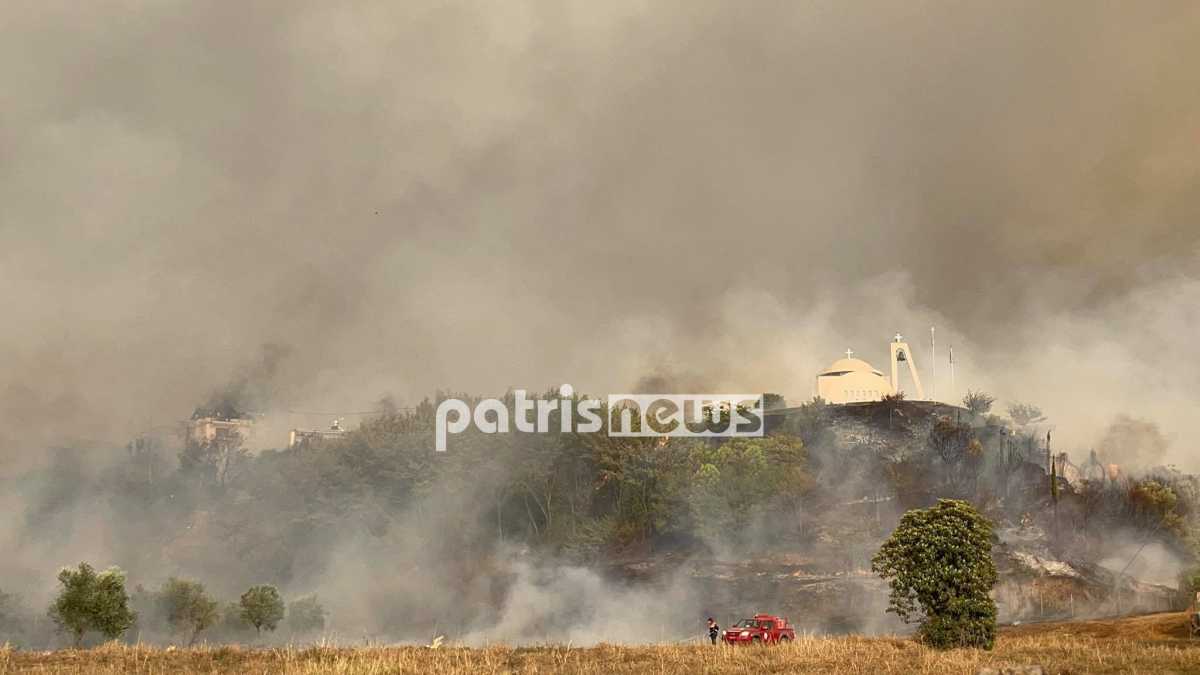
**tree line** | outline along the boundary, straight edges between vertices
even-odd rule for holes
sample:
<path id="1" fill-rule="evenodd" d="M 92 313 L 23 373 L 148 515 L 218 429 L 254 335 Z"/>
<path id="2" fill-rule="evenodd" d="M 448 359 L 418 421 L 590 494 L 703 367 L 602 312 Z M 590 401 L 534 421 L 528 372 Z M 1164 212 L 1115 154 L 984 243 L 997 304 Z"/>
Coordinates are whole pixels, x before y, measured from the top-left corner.
<path id="1" fill-rule="evenodd" d="M 59 632 L 69 637 L 77 648 L 91 635 L 111 640 L 134 634 L 141 640 L 148 634 L 162 636 L 167 641 L 192 645 L 207 631 L 218 630 L 223 637 L 236 639 L 273 631 L 285 623 L 293 635 L 316 635 L 325 628 L 327 613 L 314 594 L 297 598 L 286 604 L 278 589 L 272 585 L 255 585 L 246 590 L 238 599 L 223 606 L 198 581 L 170 577 L 158 589 L 147 589 L 139 585 L 130 593 L 126 587 L 126 573 L 114 566 L 100 571 L 84 561 L 76 567 L 63 568 L 56 577 L 60 587 L 46 614 Z M 11 623 L 29 618 L 17 614 L 8 616 Z M 0 610 L 4 599 L 14 597 L 0 592 Z M 7 625 L 14 633 L 20 626 Z"/>
<path id="2" fill-rule="evenodd" d="M 110 463 L 98 465 L 62 449 L 41 472 L 10 483 L 47 485 L 24 499 L 20 521 L 43 542 L 69 537 L 61 516 L 100 504 L 112 529 L 113 560 L 137 577 L 163 569 L 181 570 L 215 582 L 215 595 L 234 597 L 261 579 L 272 579 L 282 588 L 309 588 L 342 562 L 334 555 L 348 542 L 366 555 L 387 556 L 397 573 L 374 582 L 379 631 L 428 633 L 438 621 L 458 625 L 487 621 L 498 600 L 473 582 L 495 573 L 494 559 L 514 549 L 552 560 L 591 564 L 668 552 L 752 556 L 775 551 L 803 551 L 817 568 L 835 571 L 868 568 L 876 550 L 906 511 L 933 506 L 941 497 L 967 501 L 1002 528 L 1028 522 L 1053 534 L 1053 547 L 1100 554 L 1119 530 L 1158 540 L 1186 561 L 1197 560 L 1200 495 L 1196 479 L 1165 467 L 1068 477 L 1047 471 L 1047 454 L 1059 455 L 1044 433 L 1044 416 L 1032 405 L 1012 406 L 1007 417 L 990 414 L 992 397 L 972 391 L 964 408 L 929 411 L 899 398 L 861 409 L 858 419 L 818 399 L 792 408 L 764 437 L 727 439 L 641 438 L 562 432 L 555 407 L 546 433 L 482 434 L 473 429 L 452 437 L 448 453 L 432 450 L 436 403 L 449 395 L 473 403 L 477 398 L 446 392 L 411 409 L 390 408 L 334 441 L 249 454 L 235 435 L 177 446 L 149 441 L 132 445 Z M 232 635 L 237 611 L 219 607 L 220 620 L 195 633 L 203 636 Z M 1123 422 L 1112 437 L 1115 450 L 1148 436 L 1144 426 Z M 161 605 L 134 590 L 132 608 L 149 621 Z M 5 597 L 0 595 L 0 640 L 5 622 Z M 164 613 L 154 624 L 172 625 Z"/>

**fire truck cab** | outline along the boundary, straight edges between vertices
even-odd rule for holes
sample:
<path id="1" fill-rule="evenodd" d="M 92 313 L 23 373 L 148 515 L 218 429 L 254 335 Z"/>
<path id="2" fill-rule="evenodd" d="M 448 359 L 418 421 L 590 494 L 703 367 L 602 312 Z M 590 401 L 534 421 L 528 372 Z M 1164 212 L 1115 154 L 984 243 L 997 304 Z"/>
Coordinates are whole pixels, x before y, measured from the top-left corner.
<path id="1" fill-rule="evenodd" d="M 795 639 L 794 629 L 785 618 L 767 614 L 757 614 L 750 618 L 741 620 L 722 632 L 722 640 L 727 644 L 735 645 L 744 644 L 760 644 L 785 643 Z"/>

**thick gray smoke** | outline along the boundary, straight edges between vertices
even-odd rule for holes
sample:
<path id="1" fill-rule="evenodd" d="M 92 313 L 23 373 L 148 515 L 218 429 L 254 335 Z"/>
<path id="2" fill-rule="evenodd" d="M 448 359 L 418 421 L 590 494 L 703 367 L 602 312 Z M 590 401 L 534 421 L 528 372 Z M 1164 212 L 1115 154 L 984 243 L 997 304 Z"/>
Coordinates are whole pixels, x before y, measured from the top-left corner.
<path id="1" fill-rule="evenodd" d="M 148 426 L 178 419 L 225 382 L 265 343 L 289 346 L 278 404 L 354 408 L 389 392 L 408 402 L 442 386 L 482 392 L 568 381 L 589 392 L 618 390 L 664 362 L 723 383 L 808 397 L 812 372 L 849 346 L 877 362 L 896 329 L 923 345 L 930 324 L 956 351 L 959 384 L 1041 404 L 1067 441 L 1092 443 L 1094 423 L 1124 409 L 1161 423 L 1180 462 L 1195 437 L 1181 415 L 1200 379 L 1185 338 L 1200 329 L 1195 135 L 1200 93 L 1190 85 L 1200 13 L 1194 3 L 1005 3 L 1001 5 L 793 3 L 503 3 L 286 4 L 254 6 L 18 4 L 5 7 L 0 118 L 0 281 L 5 289 L 0 402 L 5 458 L 37 456 L 48 441 L 121 440 Z"/>
<path id="2" fill-rule="evenodd" d="M 366 410 L 387 393 L 408 404 L 440 388 L 486 393 L 571 382 L 579 392 L 628 390 L 648 373 L 677 373 L 696 386 L 810 397 L 813 374 L 849 346 L 880 366 L 894 331 L 908 333 L 927 381 L 946 400 L 969 388 L 1042 406 L 1061 449 L 1087 452 L 1118 413 L 1158 424 L 1168 444 L 1159 456 L 1195 470 L 1193 407 L 1200 374 L 1189 337 L 1200 333 L 1200 156 L 1195 151 L 1200 105 L 1193 72 L 1200 55 L 1200 6 L 1193 2 L 848 3 L 822 0 L 802 3 L 677 2 L 153 3 L 8 3 L 0 12 L 0 312 L 0 475 L 46 462 L 49 448 L 122 444 L 139 431 L 176 422 L 235 382 L 268 416 L 290 410 Z M 939 378 L 934 378 L 926 347 L 929 326 L 938 326 Z M 956 391 L 951 393 L 944 348 L 955 345 Z M 264 345 L 276 345 L 268 378 L 257 367 Z M 95 530 L 80 555 L 112 545 Z"/>

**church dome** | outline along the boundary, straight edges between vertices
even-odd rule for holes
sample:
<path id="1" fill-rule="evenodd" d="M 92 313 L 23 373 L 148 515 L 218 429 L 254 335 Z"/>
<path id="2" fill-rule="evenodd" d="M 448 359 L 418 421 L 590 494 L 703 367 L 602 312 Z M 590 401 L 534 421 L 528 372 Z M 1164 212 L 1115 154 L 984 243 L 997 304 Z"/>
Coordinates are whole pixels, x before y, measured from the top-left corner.
<path id="1" fill-rule="evenodd" d="M 863 372 L 872 373 L 876 375 L 882 376 L 883 374 L 875 369 L 868 363 L 860 359 L 854 358 L 843 358 L 835 361 L 826 369 L 819 374 L 822 375 L 837 375 L 855 372 Z"/>

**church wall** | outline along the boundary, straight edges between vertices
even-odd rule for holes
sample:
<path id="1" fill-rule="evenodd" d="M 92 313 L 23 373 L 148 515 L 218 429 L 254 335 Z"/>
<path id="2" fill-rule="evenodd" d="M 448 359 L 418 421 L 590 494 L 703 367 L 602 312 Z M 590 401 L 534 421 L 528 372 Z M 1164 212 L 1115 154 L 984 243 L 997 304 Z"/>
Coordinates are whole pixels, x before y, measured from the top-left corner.
<path id="1" fill-rule="evenodd" d="M 839 404 L 864 401 L 877 401 L 892 393 L 892 389 L 887 379 L 870 372 L 849 372 L 842 375 L 823 375 L 818 377 L 818 395 L 829 403 Z"/>

